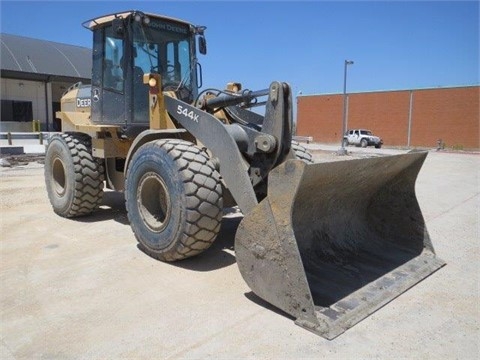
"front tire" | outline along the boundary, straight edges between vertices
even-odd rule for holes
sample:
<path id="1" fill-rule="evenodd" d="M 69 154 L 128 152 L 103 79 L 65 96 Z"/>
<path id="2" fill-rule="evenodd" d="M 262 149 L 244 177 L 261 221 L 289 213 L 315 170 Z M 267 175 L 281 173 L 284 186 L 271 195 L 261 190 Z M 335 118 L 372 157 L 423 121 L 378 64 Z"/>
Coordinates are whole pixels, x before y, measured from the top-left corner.
<path id="1" fill-rule="evenodd" d="M 95 211 L 102 202 L 103 194 L 104 168 L 102 161 L 94 158 L 91 153 L 91 141 L 89 135 L 79 134 L 56 134 L 50 139 L 45 158 L 45 179 L 48 196 L 53 209 L 58 215 L 69 218 L 87 215 Z"/>
<path id="2" fill-rule="evenodd" d="M 199 148 L 190 142 L 173 139 L 152 141 L 139 148 L 135 154 L 127 170 L 125 193 L 128 216 L 132 229 L 143 251 L 154 258 L 164 261 L 175 261 L 197 255 L 210 247 L 219 232 L 223 211 L 222 190 L 220 176 L 206 154 Z"/>

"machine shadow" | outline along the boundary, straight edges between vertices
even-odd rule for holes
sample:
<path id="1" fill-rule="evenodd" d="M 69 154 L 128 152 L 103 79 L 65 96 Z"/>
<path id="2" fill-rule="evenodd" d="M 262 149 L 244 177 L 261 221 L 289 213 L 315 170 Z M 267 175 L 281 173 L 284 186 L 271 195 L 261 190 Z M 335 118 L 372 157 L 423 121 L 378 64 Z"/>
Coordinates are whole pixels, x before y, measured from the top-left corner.
<path id="1" fill-rule="evenodd" d="M 260 306 L 277 314 L 285 317 L 292 320 L 295 320 L 295 317 L 294 317 L 278 308 L 259 297 L 252 291 L 245 293 L 244 295 L 247 299 Z"/>
<path id="2" fill-rule="evenodd" d="M 120 192 L 112 191 L 105 191 L 103 195 L 102 203 L 98 209 L 93 213 L 89 216 L 81 217 L 72 219 L 81 222 L 90 223 L 94 223 L 100 221 L 106 221 L 113 220 L 124 225 L 130 225 L 127 215 L 125 204 L 125 200 L 124 193 Z"/>
<path id="3" fill-rule="evenodd" d="M 238 226 L 243 217 L 241 214 L 232 216 L 230 215 L 223 217 L 220 232 L 211 247 L 198 256 L 175 262 L 169 264 L 189 270 L 205 272 L 215 270 L 232 265 L 236 262 L 235 256 L 233 255 L 235 234 Z M 79 222 L 90 223 L 113 220 L 124 225 L 130 225 L 127 215 L 125 203 L 125 198 L 123 192 L 105 191 L 103 197 L 102 204 L 99 209 L 90 216 L 75 218 L 74 220 Z M 140 251 L 144 252 L 141 245 L 137 243 L 137 247 Z"/>

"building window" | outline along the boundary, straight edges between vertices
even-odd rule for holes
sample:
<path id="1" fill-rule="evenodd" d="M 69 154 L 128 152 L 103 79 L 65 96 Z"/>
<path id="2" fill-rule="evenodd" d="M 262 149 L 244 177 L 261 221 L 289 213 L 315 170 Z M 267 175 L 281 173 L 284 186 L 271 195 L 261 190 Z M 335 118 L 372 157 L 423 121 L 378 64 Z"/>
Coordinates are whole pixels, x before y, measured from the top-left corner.
<path id="1" fill-rule="evenodd" d="M 1 122 L 32 122 L 33 120 L 32 102 L 28 101 L 5 100 L 1 100 Z"/>

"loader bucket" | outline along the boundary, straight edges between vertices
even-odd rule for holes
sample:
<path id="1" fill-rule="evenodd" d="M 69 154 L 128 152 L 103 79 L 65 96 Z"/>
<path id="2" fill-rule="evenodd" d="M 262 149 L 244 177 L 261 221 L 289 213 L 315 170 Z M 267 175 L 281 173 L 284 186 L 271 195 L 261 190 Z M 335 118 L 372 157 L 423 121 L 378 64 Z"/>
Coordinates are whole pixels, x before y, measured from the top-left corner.
<path id="1" fill-rule="evenodd" d="M 269 173 L 268 196 L 244 217 L 238 228 L 235 241 L 236 258 L 242 276 L 256 295 L 294 317 L 296 324 L 328 339 L 333 339 L 443 266 L 444 262 L 436 257 L 415 194 L 415 181 L 426 156 L 426 151 L 393 156 L 315 164 L 307 164 L 298 160 L 288 160 Z"/>

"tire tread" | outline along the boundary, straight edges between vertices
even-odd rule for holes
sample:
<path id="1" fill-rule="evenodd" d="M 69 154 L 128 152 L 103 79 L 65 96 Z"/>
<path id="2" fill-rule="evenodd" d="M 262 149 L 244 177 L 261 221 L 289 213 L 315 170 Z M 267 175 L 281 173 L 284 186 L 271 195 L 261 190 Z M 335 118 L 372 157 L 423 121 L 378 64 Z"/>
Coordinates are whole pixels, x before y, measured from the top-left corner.
<path id="1" fill-rule="evenodd" d="M 155 250 L 147 247 L 137 238 L 143 251 L 152 257 L 167 262 L 176 261 L 200 254 L 212 245 L 220 229 L 223 212 L 222 190 L 220 176 L 206 154 L 202 149 L 187 141 L 176 139 L 165 139 L 155 141 L 147 145 L 163 149 L 170 158 L 174 161 L 185 190 L 185 226 L 176 243 L 164 251 Z M 134 199 L 128 199 L 129 194 L 127 193 L 127 202 Z"/>
<path id="2" fill-rule="evenodd" d="M 104 168 L 102 161 L 93 157 L 91 153 L 91 140 L 89 136 L 81 133 L 64 133 L 60 134 L 55 134 L 50 141 L 50 142 L 59 140 L 65 144 L 68 149 L 73 161 L 73 174 L 67 174 L 67 176 L 73 176 L 75 180 L 73 200 L 71 206 L 67 209 L 63 211 L 53 208 L 55 212 L 63 217 L 72 218 L 87 215 L 96 210 L 102 202 L 103 194 Z M 51 174 L 46 174 L 46 179 L 50 180 Z M 49 197 L 55 195 L 49 193 Z"/>

